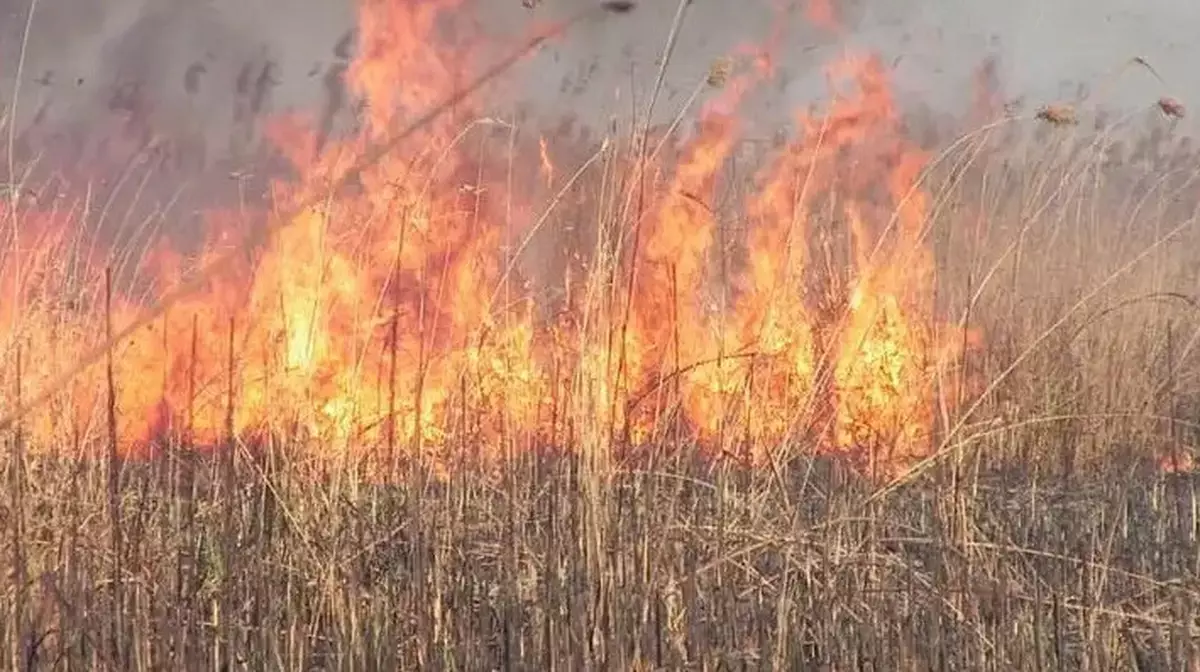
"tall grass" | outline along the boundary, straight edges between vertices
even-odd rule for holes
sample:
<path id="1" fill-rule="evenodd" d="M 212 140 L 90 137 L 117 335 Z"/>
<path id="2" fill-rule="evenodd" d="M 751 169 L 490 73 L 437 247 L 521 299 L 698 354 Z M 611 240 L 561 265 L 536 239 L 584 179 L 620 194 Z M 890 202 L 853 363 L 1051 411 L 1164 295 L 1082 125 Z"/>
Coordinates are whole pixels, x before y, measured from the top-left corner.
<path id="1" fill-rule="evenodd" d="M 22 537 L 5 542 L 26 576 L 23 622 L 5 619 L 23 669 L 201 669 L 210 665 L 273 669 L 549 668 L 739 666 L 917 669 L 1115 669 L 1139 656 L 1161 658 L 1155 669 L 1182 669 L 1195 657 L 1196 481 L 1132 471 L 1118 462 L 1098 473 L 1077 474 L 1069 485 L 1032 473 L 975 476 L 955 489 L 943 478 L 907 486 L 882 503 L 863 508 L 869 485 L 821 460 L 787 464 L 784 482 L 763 474 L 663 460 L 644 469 L 622 470 L 606 483 L 602 497 L 586 497 L 579 459 L 520 456 L 510 466 L 511 479 L 499 486 L 465 471 L 446 484 L 381 488 L 311 483 L 250 463 L 239 470 L 236 490 L 226 491 L 205 464 L 188 462 L 176 484 L 150 464 L 125 469 L 121 489 L 122 558 L 110 555 L 113 529 L 102 515 L 108 492 L 96 467 L 28 461 L 24 501 Z M 122 591 L 109 583 L 119 563 Z"/>

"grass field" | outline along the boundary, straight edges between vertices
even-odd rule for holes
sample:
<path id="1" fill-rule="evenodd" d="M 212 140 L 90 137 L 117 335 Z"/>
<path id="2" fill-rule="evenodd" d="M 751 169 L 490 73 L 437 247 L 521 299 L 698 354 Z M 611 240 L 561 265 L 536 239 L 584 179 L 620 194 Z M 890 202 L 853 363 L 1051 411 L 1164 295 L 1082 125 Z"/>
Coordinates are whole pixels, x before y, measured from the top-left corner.
<path id="1" fill-rule="evenodd" d="M 1200 507 L 1193 464 L 1200 420 L 1198 153 L 1180 134 L 1187 113 L 1168 98 L 1124 118 L 1100 121 L 1087 105 L 992 113 L 968 131 L 922 138 L 898 108 L 881 61 L 866 54 L 830 67 L 851 84 L 779 142 L 740 152 L 739 107 L 766 76 L 754 63 L 698 68 L 695 92 L 671 128 L 614 127 L 601 137 L 536 136 L 476 106 L 434 122 L 372 166 L 348 166 L 404 115 L 372 106 L 363 133 L 313 153 L 303 128 L 274 129 L 299 176 L 275 181 L 271 204 L 215 208 L 200 262 L 234 259 L 114 348 L 93 349 L 183 282 L 196 259 L 160 245 L 169 217 L 121 218 L 83 197 L 46 204 L 39 183 L 12 184 L 0 209 L 6 231 L 0 269 L 5 488 L 0 499 L 4 663 L 10 669 L 457 669 L 1200 670 Z M 429 17 L 370 2 L 362 9 L 364 54 L 348 74 L 366 99 L 424 108 L 428 91 L 399 102 L 388 84 L 412 76 L 384 43 Z"/>
<path id="2" fill-rule="evenodd" d="M 38 669 L 198 669 L 225 664 L 250 669 L 633 669 L 774 667 L 797 669 L 1181 669 L 1193 658 L 1194 582 L 1198 558 L 1195 478 L 1137 473 L 1116 463 L 1102 471 L 1059 476 L 1025 473 L 929 479 L 865 506 L 871 487 L 828 462 L 801 460 L 788 466 L 782 483 L 759 472 L 716 469 L 668 458 L 603 480 L 591 475 L 578 459 L 516 459 L 495 483 L 465 471 L 446 484 L 413 475 L 404 486 L 372 489 L 347 478 L 321 485 L 290 479 L 248 459 L 228 482 L 206 470 L 128 469 L 121 482 L 119 520 L 106 516 L 109 492 L 99 468 L 34 465 L 21 498 L 20 542 L 5 549 L 19 553 L 26 582 L 22 654 Z"/>

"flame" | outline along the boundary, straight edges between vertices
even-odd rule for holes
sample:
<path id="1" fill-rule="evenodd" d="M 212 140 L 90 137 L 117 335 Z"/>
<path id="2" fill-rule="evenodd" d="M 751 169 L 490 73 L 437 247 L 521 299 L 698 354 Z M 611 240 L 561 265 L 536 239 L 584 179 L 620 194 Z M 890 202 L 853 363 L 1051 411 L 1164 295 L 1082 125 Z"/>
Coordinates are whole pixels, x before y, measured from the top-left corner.
<path id="1" fill-rule="evenodd" d="M 548 144 L 545 136 L 539 136 L 539 156 L 541 173 L 545 181 L 546 186 L 550 187 L 553 185 L 555 173 L 555 167 L 550 157 L 549 153 Z"/>
<path id="2" fill-rule="evenodd" d="M 287 435 L 292 450 L 325 461 L 355 460 L 382 478 L 400 459 L 419 458 L 444 471 L 467 460 L 492 463 L 512 450 L 550 447 L 595 452 L 650 442 L 668 426 L 682 428 L 711 452 L 762 465 L 793 445 L 843 453 L 891 470 L 930 451 L 938 380 L 958 359 L 954 325 L 939 325 L 931 308 L 935 267 L 924 239 L 930 205 L 919 179 L 928 157 L 905 138 L 882 61 L 856 54 L 830 65 L 830 83 L 839 92 L 829 110 L 797 113 L 795 138 L 771 155 L 738 198 L 730 197 L 730 165 L 743 142 L 742 108 L 748 96 L 775 73 L 761 54 L 742 72 L 726 74 L 689 139 L 624 167 L 647 193 L 620 232 L 601 235 L 581 281 L 568 277 L 564 308 L 551 316 L 510 256 L 530 228 L 531 196 L 486 150 L 493 122 L 479 101 L 465 102 L 364 170 L 345 188 L 330 194 L 328 186 L 395 123 L 440 101 L 475 58 L 441 30 L 459 1 L 413 3 L 361 0 L 359 52 L 346 78 L 364 105 L 361 131 L 316 148 L 315 133 L 301 118 L 278 118 L 270 132 L 300 177 L 275 183 L 276 203 L 269 213 L 209 213 L 210 240 L 194 259 L 163 246 L 143 261 L 138 284 L 123 283 L 106 315 L 102 292 L 88 291 L 68 310 L 45 288 L 102 287 L 97 263 L 62 264 L 62 251 L 74 245 L 66 222 L 47 227 L 45 212 L 10 213 L 23 224 L 0 276 L 0 328 L 7 344 L 20 342 L 30 369 L 22 386 L 36 390 L 54 376 L 49 364 L 70 359 L 111 322 L 122 326 L 136 317 L 145 292 L 160 294 L 297 203 L 321 202 L 298 213 L 232 272 L 217 278 L 112 353 L 121 449 L 131 453 L 170 435 L 194 445 L 215 445 L 236 436 Z M 108 385 L 102 368 L 86 372 L 25 424 L 36 446 L 79 445 L 102 435 Z M 836 235 L 811 213 L 833 192 L 854 247 L 853 278 L 823 277 L 813 262 Z M 535 156 L 518 156 L 550 186 L 556 173 L 547 137 L 541 136 Z M 811 3 L 808 12 L 823 25 L 836 23 L 831 4 Z"/>
<path id="3" fill-rule="evenodd" d="M 1194 454 L 1180 447 L 1176 446 L 1168 450 L 1158 458 L 1158 468 L 1163 473 L 1187 473 L 1195 470 L 1196 464 Z"/>
<path id="4" fill-rule="evenodd" d="M 838 12 L 833 0 L 809 0 L 805 10 L 805 16 L 808 21 L 817 27 L 831 32 L 835 32 L 841 29 L 841 23 L 838 16 Z"/>

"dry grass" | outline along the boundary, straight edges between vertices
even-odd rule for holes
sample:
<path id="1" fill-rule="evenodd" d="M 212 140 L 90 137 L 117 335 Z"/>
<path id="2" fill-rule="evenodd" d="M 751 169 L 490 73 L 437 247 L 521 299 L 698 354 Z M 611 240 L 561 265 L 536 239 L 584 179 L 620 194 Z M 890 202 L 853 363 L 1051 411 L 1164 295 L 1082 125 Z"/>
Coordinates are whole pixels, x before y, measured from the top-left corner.
<path id="1" fill-rule="evenodd" d="M 1196 480 L 1138 474 L 1116 462 L 1102 473 L 1039 478 L 1033 470 L 952 481 L 946 477 L 906 487 L 881 504 L 862 506 L 871 489 L 824 460 L 790 463 L 783 484 L 763 474 L 664 460 L 618 474 L 589 498 L 577 460 L 527 457 L 514 461 L 502 481 L 493 484 L 463 472 L 444 485 L 418 478 L 400 487 L 370 488 L 349 480 L 320 484 L 298 481 L 246 460 L 238 465 L 235 489 L 211 475 L 213 464 L 196 463 L 176 473 L 143 464 L 126 469 L 121 482 L 121 563 L 111 556 L 113 526 L 104 515 L 108 488 L 94 466 L 28 461 L 22 515 L 22 537 L 5 552 L 20 550 L 27 593 L 20 657 L 37 669 L 274 669 L 548 669 L 728 667 L 933 669 L 1184 669 L 1195 658 Z M 1160 657 L 1154 667 L 1129 668 L 1135 656 Z M 110 582 L 119 566 L 120 591 Z"/>

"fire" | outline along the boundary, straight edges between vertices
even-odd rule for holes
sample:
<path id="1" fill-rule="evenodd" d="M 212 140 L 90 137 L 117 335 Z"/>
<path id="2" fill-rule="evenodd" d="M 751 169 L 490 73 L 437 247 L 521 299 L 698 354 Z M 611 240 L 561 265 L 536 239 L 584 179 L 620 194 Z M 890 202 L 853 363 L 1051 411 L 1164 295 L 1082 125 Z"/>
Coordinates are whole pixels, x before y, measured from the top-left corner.
<path id="1" fill-rule="evenodd" d="M 539 138 L 539 156 L 541 173 L 545 181 L 547 187 L 553 186 L 555 173 L 555 167 L 553 162 L 550 157 L 547 140 L 544 135 Z"/>
<path id="2" fill-rule="evenodd" d="M 514 450 L 542 448 L 602 450 L 651 442 L 669 427 L 681 428 L 708 451 L 762 465 L 793 445 L 847 454 L 885 470 L 931 451 L 937 374 L 952 370 L 959 355 L 932 311 L 934 263 L 924 241 L 930 201 L 919 180 L 927 157 L 904 136 L 882 61 L 853 55 L 830 66 L 831 85 L 843 87 L 828 110 L 797 113 L 795 138 L 771 154 L 739 198 L 727 198 L 730 162 L 742 146 L 744 101 L 773 75 L 764 58 L 728 78 L 700 112 L 695 134 L 680 147 L 634 160 L 626 172 L 646 175 L 647 200 L 582 262 L 588 277 L 567 280 L 565 308 L 551 315 L 508 257 L 528 228 L 534 187 L 504 173 L 510 157 L 487 158 L 491 130 L 483 102 L 469 100 L 431 124 L 334 194 L 324 192 L 396 119 L 420 113 L 442 99 L 474 59 L 439 33 L 458 1 L 407 3 L 361 0 L 359 54 L 347 77 L 365 105 L 360 132 L 314 150 L 313 134 L 297 119 L 279 119 L 273 136 L 300 176 L 276 184 L 277 205 L 257 217 L 215 212 L 208 218 L 213 235 L 198 261 L 161 248 L 142 265 L 141 283 L 160 293 L 179 283 L 192 263 L 214 257 L 293 204 L 319 202 L 297 214 L 232 273 L 219 277 L 112 353 L 120 447 L 130 454 L 171 435 L 194 445 L 216 445 L 235 436 L 288 435 L 294 450 L 319 459 L 353 459 L 384 472 L 399 460 L 416 456 L 444 470 L 465 460 L 491 461 Z M 36 389 L 54 375 L 47 367 L 85 348 L 107 324 L 132 321 L 142 300 L 137 290 L 119 291 L 106 315 L 102 291 L 91 290 L 69 309 L 49 300 L 47 287 L 102 286 L 98 263 L 64 267 L 57 252 L 69 247 L 68 226 L 44 227 L 44 212 L 11 213 L 22 237 L 44 230 L 48 240 L 15 242 L 0 274 L 0 324 L 10 353 L 21 343 L 25 389 Z M 32 446 L 54 447 L 102 436 L 107 387 L 103 371 L 89 371 L 24 423 Z M 822 276 L 813 261 L 837 232 L 812 214 L 834 193 L 854 249 L 851 278 Z M 550 140 L 541 136 L 535 152 L 517 157 L 545 186 L 555 183 Z M 832 5 L 813 2 L 809 11 L 833 21 Z"/>
<path id="3" fill-rule="evenodd" d="M 1179 451 L 1171 451 L 1170 454 L 1161 456 L 1158 461 L 1159 469 L 1164 473 L 1183 473 L 1195 470 L 1195 459 L 1192 454 Z"/>
<path id="4" fill-rule="evenodd" d="M 841 26 L 834 0 L 809 0 L 805 10 L 805 15 L 808 21 L 812 23 L 816 26 L 825 30 L 833 32 L 839 30 Z"/>

